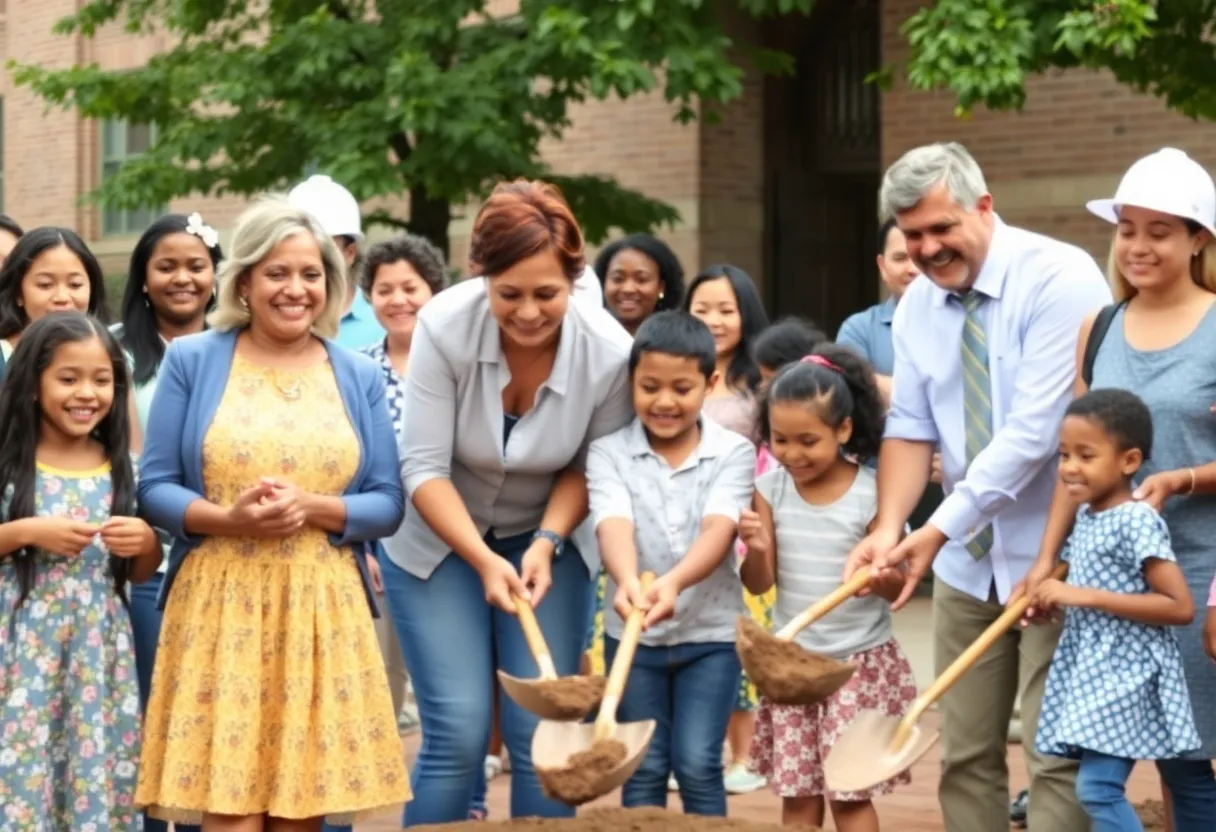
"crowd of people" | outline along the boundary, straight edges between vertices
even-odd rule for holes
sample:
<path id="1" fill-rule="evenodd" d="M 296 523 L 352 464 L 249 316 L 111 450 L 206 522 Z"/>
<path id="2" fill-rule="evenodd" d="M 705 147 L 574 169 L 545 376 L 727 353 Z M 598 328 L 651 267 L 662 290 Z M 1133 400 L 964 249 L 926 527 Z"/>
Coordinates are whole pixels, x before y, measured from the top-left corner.
<path id="1" fill-rule="evenodd" d="M 517 601 L 532 605 L 560 676 L 611 664 L 632 609 L 646 615 L 618 718 L 656 721 L 653 740 L 620 797 L 625 807 L 664 806 L 675 789 L 687 814 L 726 816 L 729 795 L 769 786 L 781 799 L 782 822 L 872 832 L 880 826 L 874 798 L 910 784 L 906 771 L 864 792 L 833 792 L 823 775 L 826 755 L 861 710 L 903 714 L 918 690 L 891 619 L 932 570 L 934 656 L 940 673 L 1020 596 L 1032 599 L 1025 626 L 1012 630 L 941 699 L 942 765 L 938 794 L 948 832 L 997 832 L 1011 822 L 1005 737 L 1019 693 L 1030 780 L 1025 822 L 1033 832 L 1139 830 L 1124 787 L 1136 760 L 1155 761 L 1176 832 L 1209 830 L 1216 811 L 1216 710 L 1216 611 L 1216 563 L 1204 553 L 1215 519 L 1216 186 L 1200 164 L 1168 147 L 1132 164 L 1114 196 L 1087 206 L 1115 227 L 1106 275 L 1083 249 L 1002 222 L 977 162 L 957 143 L 912 148 L 885 173 L 876 260 L 889 299 L 846 320 L 834 341 L 806 319 L 769 320 L 753 278 L 733 264 L 710 265 L 688 281 L 672 249 L 648 234 L 611 241 L 589 265 L 579 224 L 557 190 L 541 182 L 502 183 L 482 206 L 471 229 L 467 278 L 451 284 L 442 252 L 413 234 L 366 244 L 355 198 L 325 175 L 254 203 L 238 220 L 227 248 L 199 214 L 162 216 L 138 239 L 115 323 L 111 326 L 99 262 L 71 229 L 0 224 L 0 484 L 0 828 L 61 830 L 201 829 L 220 832 L 337 829 L 404 803 L 403 827 L 487 818 L 486 785 L 510 760 L 510 816 L 573 817 L 543 790 L 530 759 L 537 719 L 496 686 L 496 670 L 527 679 L 538 670 L 516 616 Z M 803 648 L 859 666 L 848 685 L 819 705 L 771 703 L 743 674 L 734 639 L 740 614 L 777 629 L 863 568 L 870 588 L 797 636 Z M 407 773 L 401 734 L 421 730 L 419 757 Z"/>

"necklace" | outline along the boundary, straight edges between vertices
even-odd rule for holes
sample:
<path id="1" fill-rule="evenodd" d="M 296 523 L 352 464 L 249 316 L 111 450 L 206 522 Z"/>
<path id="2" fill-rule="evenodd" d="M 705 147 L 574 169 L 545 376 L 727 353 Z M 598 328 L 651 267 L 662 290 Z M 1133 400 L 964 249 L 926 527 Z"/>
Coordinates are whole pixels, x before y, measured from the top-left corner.
<path id="1" fill-rule="evenodd" d="M 278 371 L 272 371 L 271 379 L 273 384 L 280 394 L 285 400 L 292 401 L 298 400 L 302 396 L 303 381 L 298 375 L 294 376 L 288 383 L 281 382 Z"/>

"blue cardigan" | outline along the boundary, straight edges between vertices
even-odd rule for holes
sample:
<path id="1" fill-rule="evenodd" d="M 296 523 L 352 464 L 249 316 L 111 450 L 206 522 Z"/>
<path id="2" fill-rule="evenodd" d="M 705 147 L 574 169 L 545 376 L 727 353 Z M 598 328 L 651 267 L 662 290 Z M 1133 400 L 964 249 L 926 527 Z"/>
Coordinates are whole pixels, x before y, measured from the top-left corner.
<path id="1" fill-rule="evenodd" d="M 138 489 L 141 515 L 153 525 L 168 532 L 174 540 L 157 604 L 163 609 L 172 584 L 187 554 L 201 543 L 202 537 L 187 534 L 184 527 L 187 505 L 203 497 L 203 442 L 226 389 L 239 331 L 211 331 L 175 339 L 164 354 L 145 432 Z M 361 454 L 358 468 L 343 496 L 347 514 L 345 532 L 329 537 L 335 546 L 351 548 L 360 572 L 368 602 L 374 615 L 378 614 L 361 545 L 354 544 L 390 536 L 400 527 L 404 512 L 404 493 L 400 478 L 396 439 L 387 404 L 382 372 L 370 359 L 326 341 L 329 358 L 345 408 L 359 439 Z"/>

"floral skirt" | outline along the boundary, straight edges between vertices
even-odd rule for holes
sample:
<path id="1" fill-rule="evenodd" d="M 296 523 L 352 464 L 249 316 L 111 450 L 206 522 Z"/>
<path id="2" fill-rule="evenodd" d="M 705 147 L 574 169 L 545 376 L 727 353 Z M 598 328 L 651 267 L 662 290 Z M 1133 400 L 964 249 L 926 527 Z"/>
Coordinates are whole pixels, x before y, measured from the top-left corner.
<path id="1" fill-rule="evenodd" d="M 761 697 L 754 740 L 751 749 L 751 760 L 756 773 L 767 778 L 776 794 L 782 797 L 799 798 L 822 796 L 837 802 L 867 801 L 912 781 L 908 771 L 863 792 L 829 792 L 824 779 L 824 764 L 833 745 L 861 710 L 876 710 L 892 716 L 903 715 L 917 696 L 917 687 L 911 666 L 897 642 L 892 640 L 849 658 L 860 666 L 848 684 L 824 702 L 808 706 L 777 705 Z"/>
<path id="2" fill-rule="evenodd" d="M 135 802 L 160 819 L 197 824 L 204 813 L 243 816 L 262 813 L 286 819 L 325 818 L 336 825 L 404 802 L 410 795 L 403 749 L 368 604 L 353 555 L 322 544 L 295 546 L 289 557 L 235 554 L 227 551 L 204 551 L 214 538 L 186 558 L 172 588 L 165 611 L 144 731 L 144 750 Z M 257 548 L 279 548 L 274 541 Z"/>

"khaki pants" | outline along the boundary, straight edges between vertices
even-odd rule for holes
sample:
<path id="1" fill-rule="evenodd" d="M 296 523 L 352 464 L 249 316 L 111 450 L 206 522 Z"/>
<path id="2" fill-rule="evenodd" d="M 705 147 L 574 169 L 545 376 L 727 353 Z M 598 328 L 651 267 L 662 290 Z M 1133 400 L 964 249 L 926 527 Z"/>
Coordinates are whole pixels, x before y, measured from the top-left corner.
<path id="1" fill-rule="evenodd" d="M 376 602 L 381 617 L 374 619 L 375 630 L 384 662 L 392 699 L 395 717 L 399 717 L 405 700 L 408 677 L 397 635 L 384 596 L 375 593 Z"/>
<path id="2" fill-rule="evenodd" d="M 1038 624 L 1023 630 L 1016 628 L 996 642 L 939 702 L 942 733 L 942 768 L 938 795 L 947 832 L 1008 832 L 1010 799 L 1006 753 L 1008 731 L 1016 696 L 1020 689 L 1023 744 L 1030 780 L 1027 828 L 1032 832 L 1085 832 L 1091 823 L 1075 797 L 1076 762 L 1037 754 L 1033 745 L 1047 672 L 1060 634 L 1060 625 Z M 939 676 L 1004 610 L 993 594 L 984 602 L 951 587 L 936 579 L 932 598 L 936 672 Z"/>

